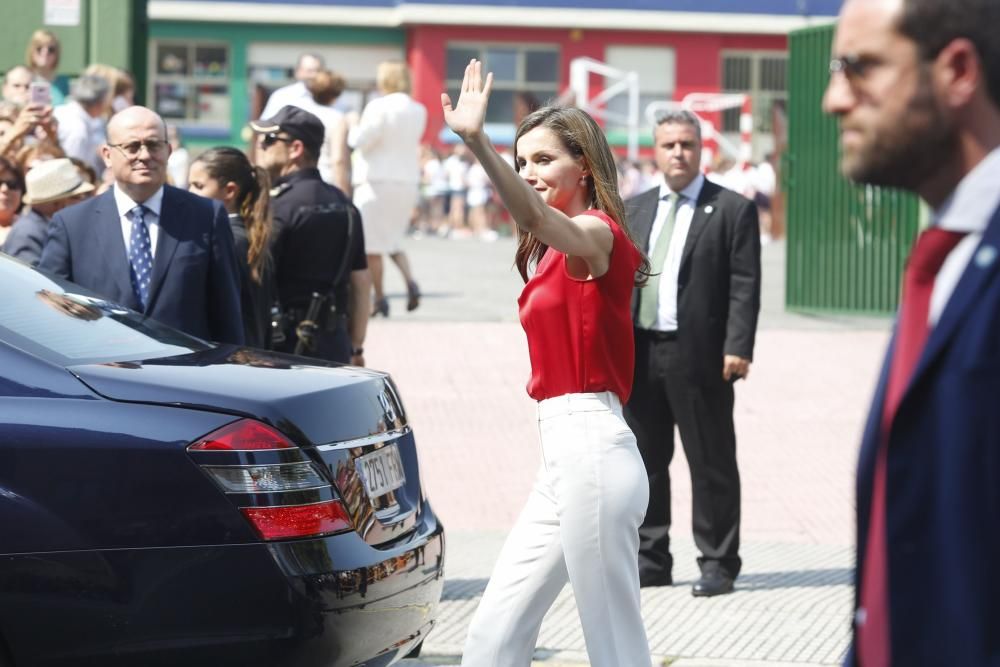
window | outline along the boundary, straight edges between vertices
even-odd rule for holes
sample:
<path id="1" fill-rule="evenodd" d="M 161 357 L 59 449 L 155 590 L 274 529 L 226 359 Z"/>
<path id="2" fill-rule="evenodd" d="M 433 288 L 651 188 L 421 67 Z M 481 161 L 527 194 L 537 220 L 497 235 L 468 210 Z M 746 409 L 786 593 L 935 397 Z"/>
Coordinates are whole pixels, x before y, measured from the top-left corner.
<path id="1" fill-rule="evenodd" d="M 218 129 L 228 131 L 230 124 L 230 61 L 228 45 L 202 42 L 154 41 L 151 46 L 153 53 L 151 82 L 153 107 L 166 121 L 188 126 Z"/>
<path id="2" fill-rule="evenodd" d="M 637 72 L 639 79 L 639 123 L 641 130 L 648 130 L 648 120 L 645 115 L 646 108 L 650 103 L 673 99 L 675 87 L 676 62 L 674 49 L 666 47 L 655 47 L 609 46 L 606 50 L 606 60 L 609 65 L 620 70 Z M 628 114 L 628 96 L 626 91 L 609 99 L 607 103 L 607 110 L 624 117 Z M 624 121 L 609 119 L 606 127 L 610 130 L 623 130 L 627 127 Z"/>
<path id="3" fill-rule="evenodd" d="M 725 52 L 722 57 L 722 92 L 750 94 L 751 98 L 755 133 L 770 134 L 772 130 L 771 112 L 776 101 L 787 101 L 786 71 L 787 53 L 766 52 Z M 739 133 L 740 108 L 723 111 L 723 132 Z"/>
<path id="4" fill-rule="evenodd" d="M 472 58 L 482 60 L 485 70 L 493 72 L 494 82 L 486 119 L 487 123 L 511 125 L 514 121 L 514 101 L 516 93 L 523 91 L 530 93 L 543 105 L 555 99 L 558 95 L 559 73 L 559 50 L 550 46 L 486 45 L 451 43 L 447 48 L 446 61 L 447 89 L 453 101 L 457 99 L 466 66 Z"/>

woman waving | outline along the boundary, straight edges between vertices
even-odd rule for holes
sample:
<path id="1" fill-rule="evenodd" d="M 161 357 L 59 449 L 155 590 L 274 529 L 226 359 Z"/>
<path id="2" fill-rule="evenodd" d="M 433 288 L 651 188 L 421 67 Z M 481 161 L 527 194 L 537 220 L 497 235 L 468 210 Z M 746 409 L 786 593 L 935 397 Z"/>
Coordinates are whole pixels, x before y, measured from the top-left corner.
<path id="1" fill-rule="evenodd" d="M 621 407 L 632 390 L 634 351 L 630 304 L 633 285 L 648 272 L 648 263 L 624 227 L 624 206 L 616 188 L 617 176 L 612 154 L 600 127 L 584 112 L 571 108 L 543 107 L 524 118 L 515 135 L 515 173 L 494 149 L 483 128 L 493 75 L 482 76 L 482 64 L 474 59 L 467 67 L 457 104 L 442 94 L 445 121 L 480 161 L 518 227 L 519 243 L 515 263 L 526 284 L 519 298 L 519 315 L 527 337 L 531 367 L 528 394 L 538 402 L 538 422 L 543 461 L 532 492 L 503 549 L 470 628 L 462 663 L 471 667 L 522 667 L 529 665 L 542 618 L 568 579 L 574 591 L 591 665 L 598 667 L 650 667 L 651 661 L 640 609 L 638 566 L 638 530 L 648 503 L 647 477 L 634 437 L 623 419 Z"/>

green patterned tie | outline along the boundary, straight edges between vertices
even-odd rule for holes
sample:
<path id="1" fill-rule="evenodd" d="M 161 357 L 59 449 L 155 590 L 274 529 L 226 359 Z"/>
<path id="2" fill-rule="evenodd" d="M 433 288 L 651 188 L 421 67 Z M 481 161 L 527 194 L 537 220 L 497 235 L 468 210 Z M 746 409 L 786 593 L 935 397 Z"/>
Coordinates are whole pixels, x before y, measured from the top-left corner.
<path id="1" fill-rule="evenodd" d="M 658 236 L 650 258 L 651 271 L 656 274 L 660 274 L 664 269 L 664 264 L 668 251 L 680 202 L 683 198 L 680 194 L 671 192 L 665 199 L 670 203 L 670 209 Z M 660 275 L 653 275 L 640 292 L 640 297 L 638 323 L 640 328 L 651 329 L 657 320 L 659 293 Z"/>

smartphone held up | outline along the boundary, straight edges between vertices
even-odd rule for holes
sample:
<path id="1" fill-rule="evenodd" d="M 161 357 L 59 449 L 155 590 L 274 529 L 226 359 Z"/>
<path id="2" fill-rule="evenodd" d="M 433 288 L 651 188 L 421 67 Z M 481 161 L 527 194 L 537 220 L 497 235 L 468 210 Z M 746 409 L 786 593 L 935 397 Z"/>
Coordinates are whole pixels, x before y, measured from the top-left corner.
<path id="1" fill-rule="evenodd" d="M 51 95 L 50 84 L 44 81 L 34 81 L 30 83 L 29 92 L 30 105 L 50 106 L 52 101 Z"/>

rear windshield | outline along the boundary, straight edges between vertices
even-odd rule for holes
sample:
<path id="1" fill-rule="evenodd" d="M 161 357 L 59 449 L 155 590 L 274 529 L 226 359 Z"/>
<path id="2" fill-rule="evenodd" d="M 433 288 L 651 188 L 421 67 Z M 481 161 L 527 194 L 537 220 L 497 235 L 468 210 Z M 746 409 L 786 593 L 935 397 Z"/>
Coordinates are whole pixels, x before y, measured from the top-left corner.
<path id="1" fill-rule="evenodd" d="M 55 280 L 16 261 L 0 256 L 0 340 L 27 352 L 61 365 L 139 360 L 181 355 L 211 348 L 210 344 L 170 328 L 124 307 L 100 298 L 71 283 Z"/>

